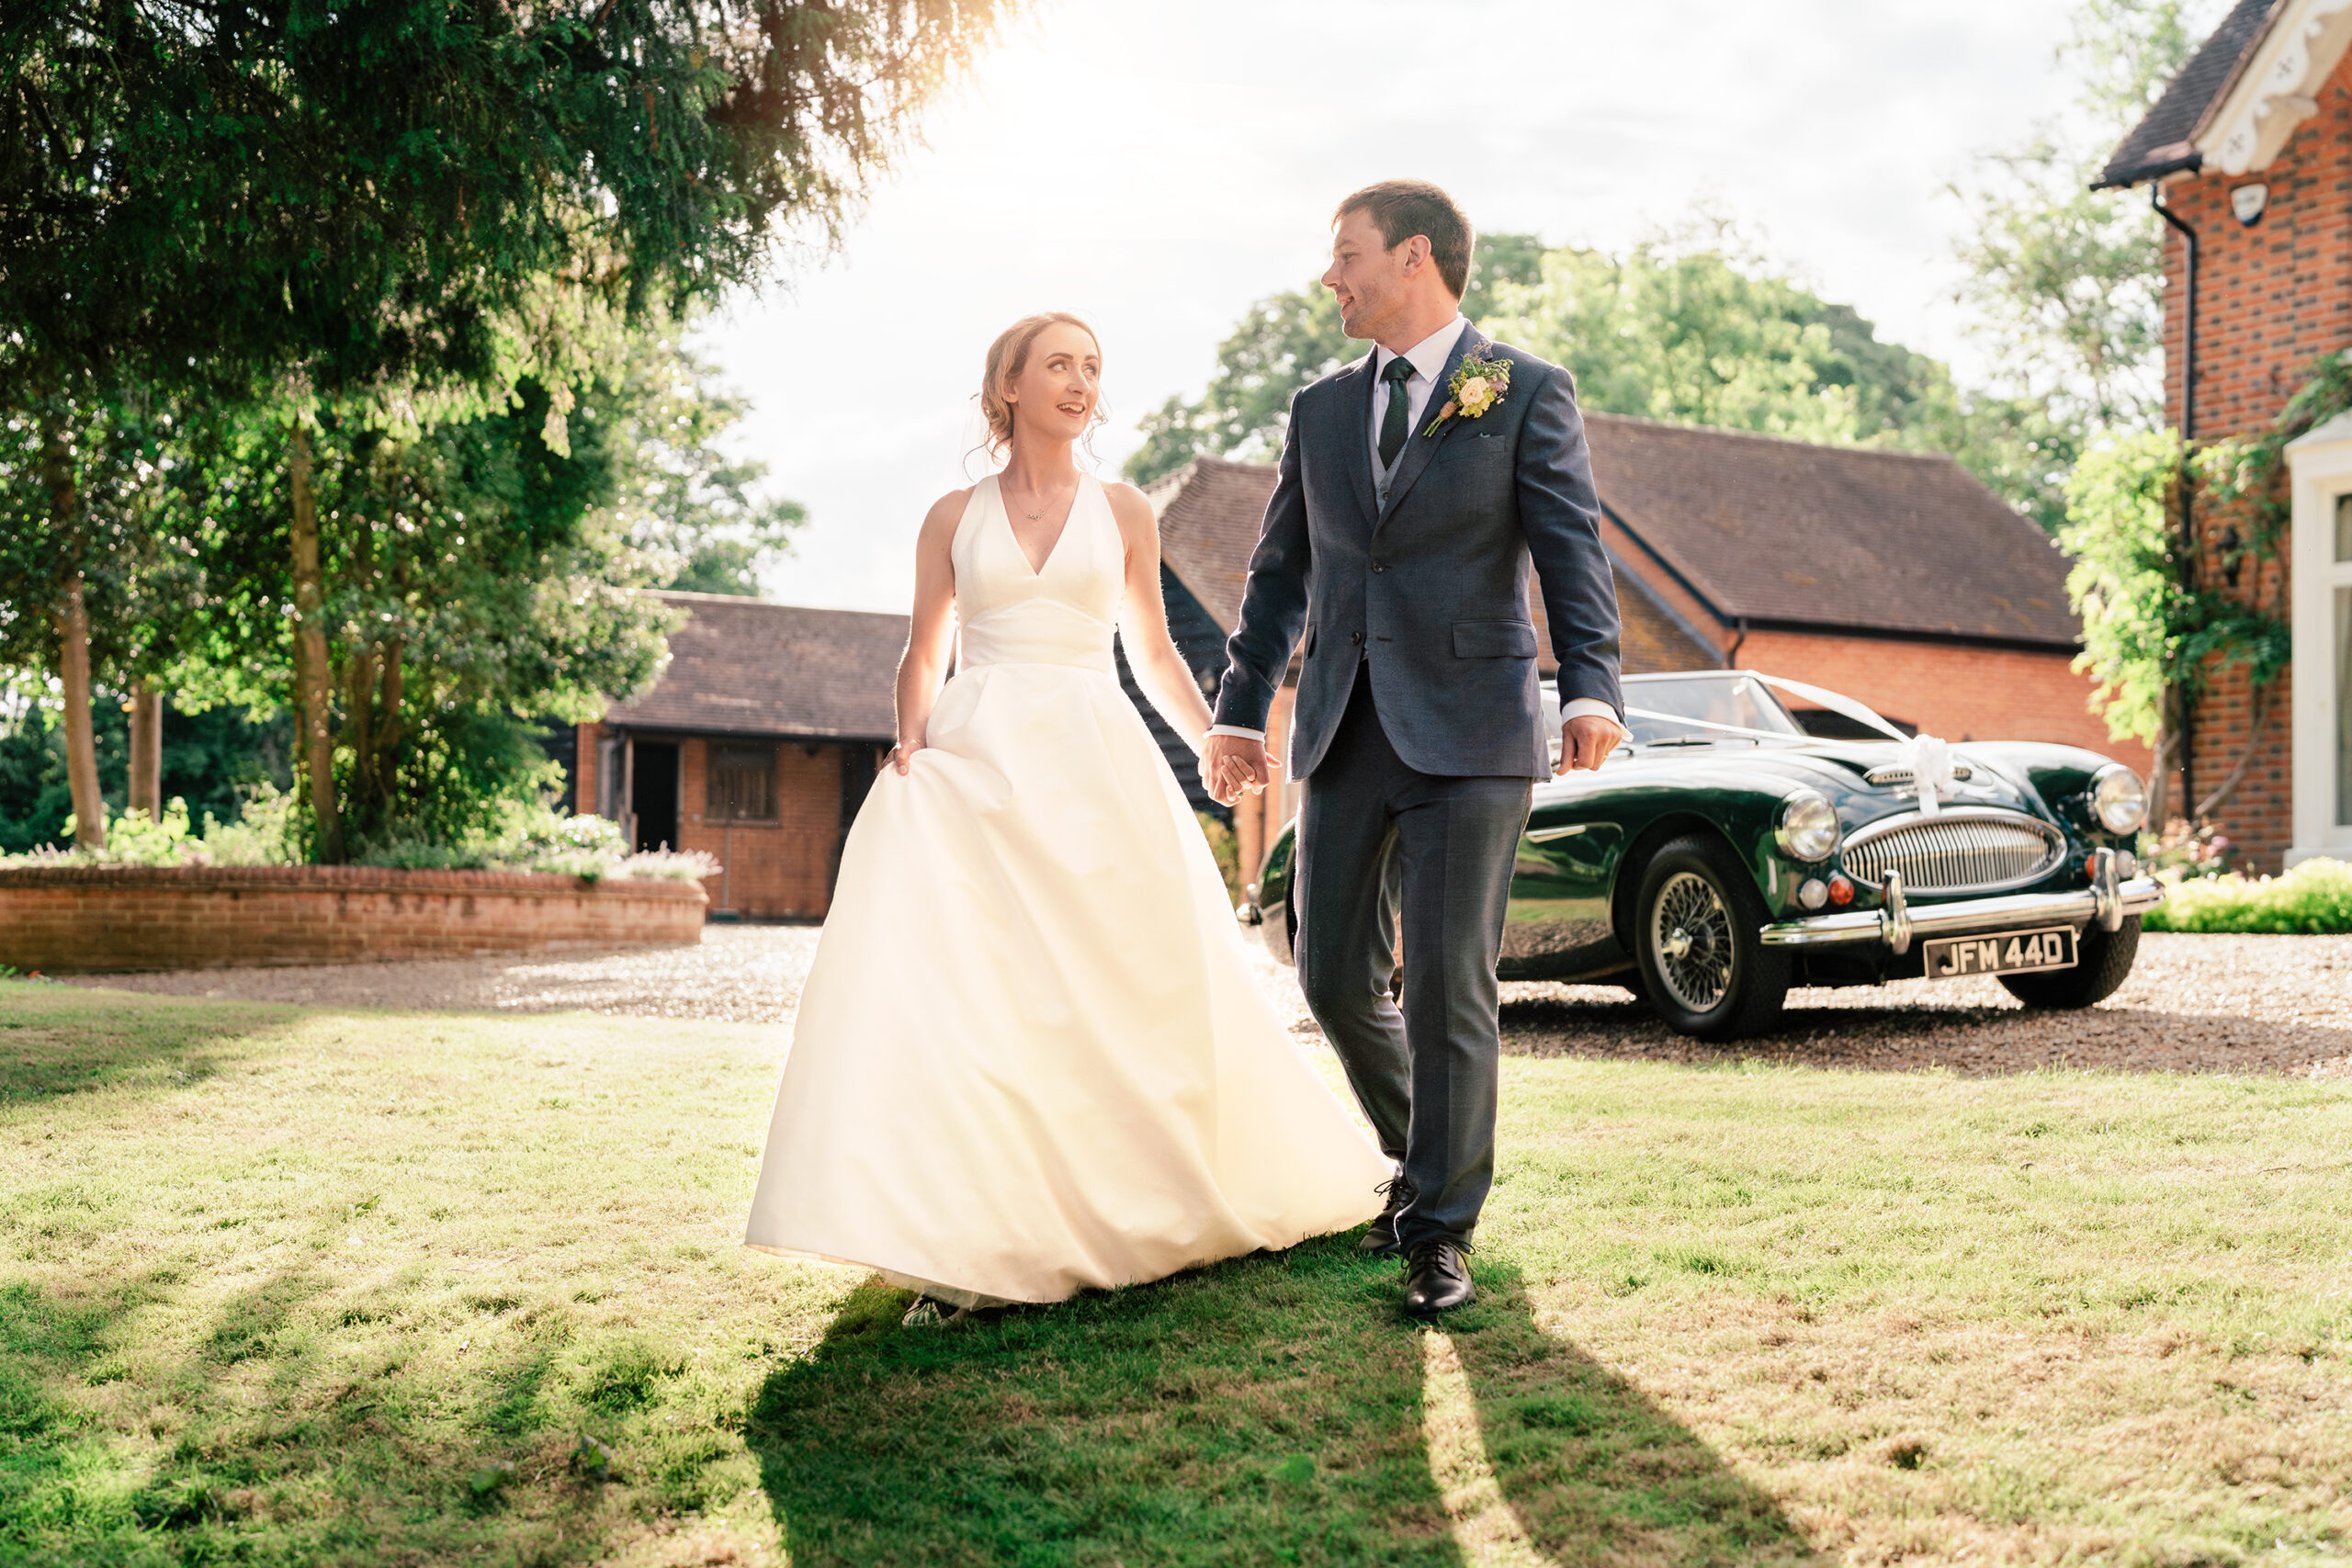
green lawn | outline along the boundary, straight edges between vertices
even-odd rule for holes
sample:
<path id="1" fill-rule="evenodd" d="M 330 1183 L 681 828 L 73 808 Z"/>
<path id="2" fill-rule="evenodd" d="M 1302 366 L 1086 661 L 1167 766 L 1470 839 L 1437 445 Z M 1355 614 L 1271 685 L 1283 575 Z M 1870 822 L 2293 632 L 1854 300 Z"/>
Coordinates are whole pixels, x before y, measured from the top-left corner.
<path id="1" fill-rule="evenodd" d="M 2352 1085 L 2055 1074 L 1995 1080 L 1514 1058 L 1507 1064 L 1503 1169 L 1476 1267 L 1486 1301 L 1435 1335 L 1396 1318 L 1393 1266 L 1357 1262 L 1344 1239 L 972 1327 L 900 1332 L 902 1297 L 848 1273 L 745 1255 L 736 1244 L 783 1040 L 778 1031 L 639 1020 L 331 1013 L 0 983 L 0 1561 L 54 1562 L 1035 1563 L 2297 1562 L 2352 1554 Z"/>

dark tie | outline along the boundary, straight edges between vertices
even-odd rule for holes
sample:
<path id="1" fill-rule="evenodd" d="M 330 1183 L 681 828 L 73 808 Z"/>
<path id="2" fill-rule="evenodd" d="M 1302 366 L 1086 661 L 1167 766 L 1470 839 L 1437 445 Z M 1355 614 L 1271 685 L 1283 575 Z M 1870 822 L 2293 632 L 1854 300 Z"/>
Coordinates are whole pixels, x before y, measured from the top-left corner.
<path id="1" fill-rule="evenodd" d="M 1393 468 L 1406 439 L 1408 422 L 1408 399 L 1406 383 L 1414 372 L 1414 365 L 1400 355 L 1392 359 L 1382 374 L 1390 389 L 1378 440 L 1378 450 L 1383 470 Z"/>

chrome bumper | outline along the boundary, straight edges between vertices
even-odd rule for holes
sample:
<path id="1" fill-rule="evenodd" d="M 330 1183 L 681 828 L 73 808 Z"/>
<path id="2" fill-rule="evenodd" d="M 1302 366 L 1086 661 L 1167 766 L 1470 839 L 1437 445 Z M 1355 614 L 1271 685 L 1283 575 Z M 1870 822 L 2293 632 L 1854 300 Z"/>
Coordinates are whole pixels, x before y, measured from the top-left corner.
<path id="1" fill-rule="evenodd" d="M 1899 874 L 1891 872 L 1881 887 L 1882 908 L 1805 918 L 1767 925 L 1758 933 L 1763 943 L 1775 946 L 1816 947 L 1881 943 L 1897 956 L 1907 952 L 1915 940 L 1959 935 L 1983 935 L 2054 924 L 2083 926 L 2094 921 L 2109 931 L 2119 929 L 2125 919 L 2143 913 L 2163 900 L 2164 887 L 2151 877 L 2118 881 L 2112 852 L 2101 851 L 2091 887 L 2068 893 L 2016 895 L 1955 901 L 1914 909 L 1907 905 Z"/>

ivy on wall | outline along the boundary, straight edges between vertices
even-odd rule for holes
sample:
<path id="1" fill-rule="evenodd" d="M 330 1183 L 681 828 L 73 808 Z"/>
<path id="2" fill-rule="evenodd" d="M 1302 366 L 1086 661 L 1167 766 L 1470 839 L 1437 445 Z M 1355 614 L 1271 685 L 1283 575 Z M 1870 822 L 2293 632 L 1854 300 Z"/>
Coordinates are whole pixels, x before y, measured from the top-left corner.
<path id="1" fill-rule="evenodd" d="M 2058 538 L 2074 563 L 2068 591 L 2084 626 L 2084 650 L 2075 665 L 2097 682 L 2094 704 L 2117 737 L 2136 737 L 2157 753 L 2151 818 L 2165 820 L 2164 782 L 2179 764 L 2183 722 L 2220 672 L 2234 664 L 2246 670 L 2251 705 L 2248 744 L 2221 783 L 2187 806 L 2187 817 L 2202 819 L 2228 800 L 2250 768 L 2278 678 L 2290 666 L 2291 642 L 2283 571 L 2263 570 L 2278 560 L 2291 523 L 2291 499 L 2283 481 L 2289 444 L 2352 407 L 2352 352 L 2324 357 L 2265 432 L 2187 449 L 2171 430 L 2110 437 L 2083 455 L 2066 483 L 2067 521 Z M 2182 536 L 2177 500 L 2187 483 L 2199 539 Z"/>

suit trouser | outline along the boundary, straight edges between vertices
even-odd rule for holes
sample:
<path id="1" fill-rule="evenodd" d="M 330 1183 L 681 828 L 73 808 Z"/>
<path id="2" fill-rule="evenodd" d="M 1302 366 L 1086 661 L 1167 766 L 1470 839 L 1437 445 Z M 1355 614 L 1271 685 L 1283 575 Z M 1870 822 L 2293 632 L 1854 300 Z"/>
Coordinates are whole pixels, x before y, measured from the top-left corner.
<path id="1" fill-rule="evenodd" d="M 1467 1242 L 1492 1182 L 1498 1057 L 1497 964 L 1517 845 L 1528 814 L 1533 781 L 1521 777 L 1450 777 L 1419 773 L 1397 757 L 1375 714 L 1367 670 L 1362 666 L 1332 744 L 1305 783 L 1298 835 L 1296 957 L 1299 979 L 1311 1010 L 1336 1050 L 1384 1151 L 1398 1161 L 1414 1196 L 1396 1220 L 1398 1239 L 1407 1247 L 1441 1234 Z M 1405 972 L 1401 1010 L 1390 995 L 1400 922 Z"/>

